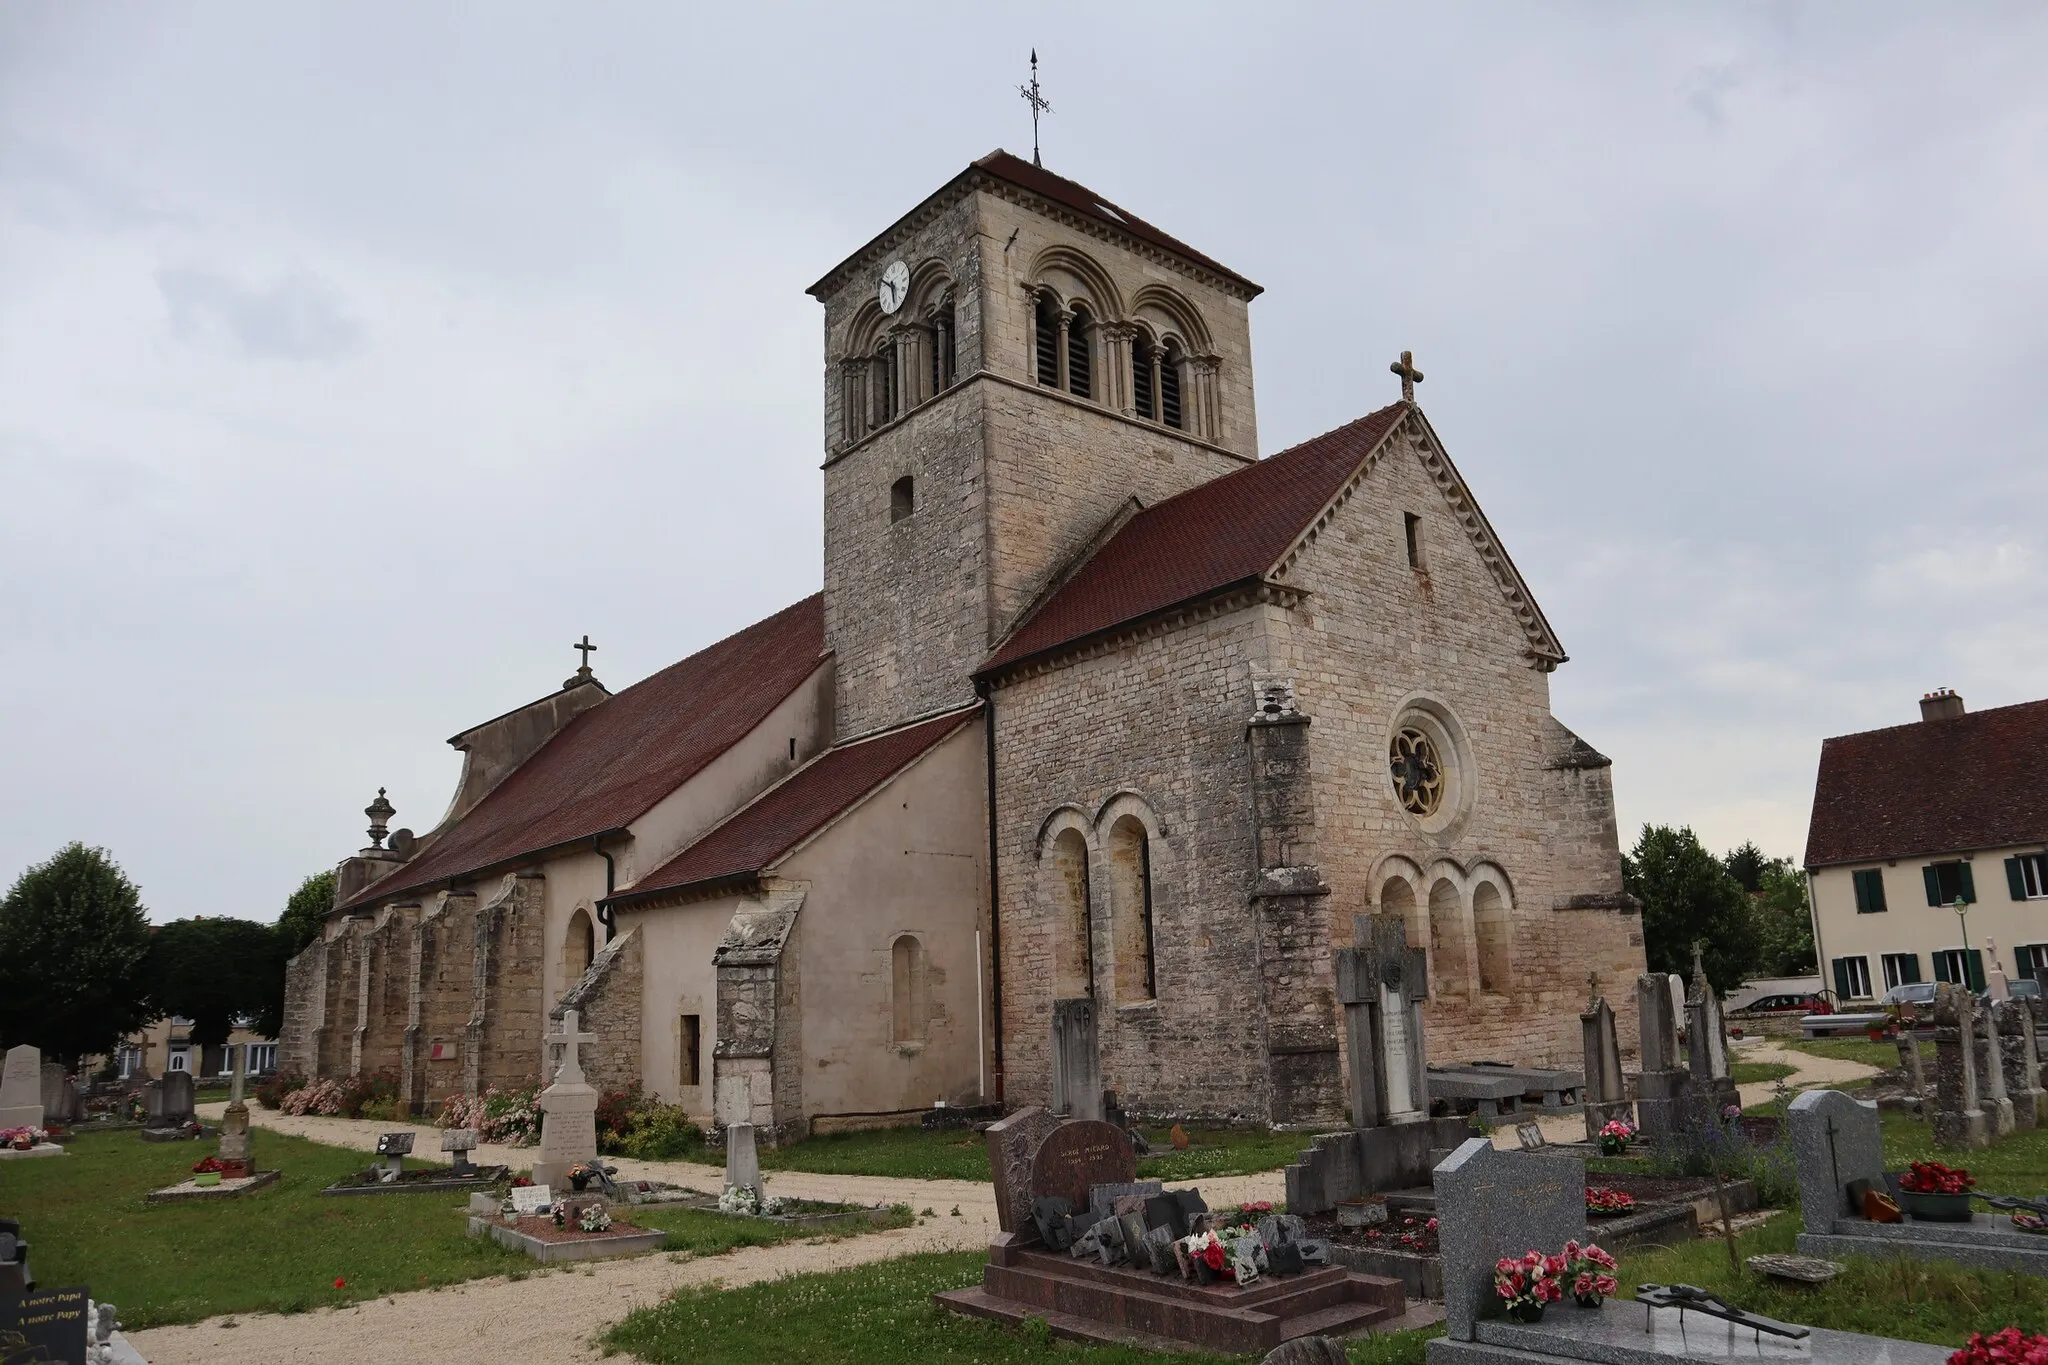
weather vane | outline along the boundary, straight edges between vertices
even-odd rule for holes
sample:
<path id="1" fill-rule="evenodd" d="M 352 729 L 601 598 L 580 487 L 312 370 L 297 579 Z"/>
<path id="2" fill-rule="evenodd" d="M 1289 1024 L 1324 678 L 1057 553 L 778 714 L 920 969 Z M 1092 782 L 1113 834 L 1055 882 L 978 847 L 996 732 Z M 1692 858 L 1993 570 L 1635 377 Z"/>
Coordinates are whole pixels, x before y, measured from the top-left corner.
<path id="1" fill-rule="evenodd" d="M 1039 143 L 1039 114 L 1052 112 L 1051 106 L 1042 96 L 1037 74 L 1038 60 L 1034 47 L 1030 56 L 1031 78 L 1029 85 L 1019 85 L 1018 91 L 1031 107 L 1033 126 L 1033 165 L 1041 165 Z"/>

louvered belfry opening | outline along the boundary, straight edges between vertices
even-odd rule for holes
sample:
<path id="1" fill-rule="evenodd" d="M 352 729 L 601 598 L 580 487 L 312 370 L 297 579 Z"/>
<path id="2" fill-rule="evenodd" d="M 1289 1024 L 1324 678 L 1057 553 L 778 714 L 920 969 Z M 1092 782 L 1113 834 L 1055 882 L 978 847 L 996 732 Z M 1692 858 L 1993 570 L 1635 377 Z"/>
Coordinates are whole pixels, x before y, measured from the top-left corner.
<path id="1" fill-rule="evenodd" d="M 1170 351 L 1161 355 L 1159 367 L 1161 420 L 1168 426 L 1179 429 L 1183 424 L 1179 360 L 1178 355 Z"/>
<path id="2" fill-rule="evenodd" d="M 1152 377 L 1154 368 L 1152 343 L 1142 332 L 1134 337 L 1131 345 L 1132 365 L 1132 390 L 1136 414 L 1141 418 L 1156 419 L 1156 414 Z"/>
<path id="3" fill-rule="evenodd" d="M 1055 307 L 1049 296 L 1041 294 L 1038 299 L 1035 312 L 1035 337 L 1037 376 L 1038 382 L 1043 385 L 1057 387 L 1059 381 L 1058 370 L 1058 327 Z"/>
<path id="4" fill-rule="evenodd" d="M 1068 386 L 1071 393 L 1082 398 L 1092 398 L 1091 342 L 1092 322 L 1085 309 L 1076 308 L 1069 323 L 1068 342 Z"/>
<path id="5" fill-rule="evenodd" d="M 893 421 L 897 415 L 898 369 L 897 348 L 892 340 L 885 339 L 876 355 L 873 370 L 874 400 L 873 408 L 875 425 L 879 427 Z"/>
<path id="6" fill-rule="evenodd" d="M 948 302 L 938 310 L 934 318 L 930 351 L 931 389 L 934 396 L 952 386 L 957 376 L 954 306 Z"/>

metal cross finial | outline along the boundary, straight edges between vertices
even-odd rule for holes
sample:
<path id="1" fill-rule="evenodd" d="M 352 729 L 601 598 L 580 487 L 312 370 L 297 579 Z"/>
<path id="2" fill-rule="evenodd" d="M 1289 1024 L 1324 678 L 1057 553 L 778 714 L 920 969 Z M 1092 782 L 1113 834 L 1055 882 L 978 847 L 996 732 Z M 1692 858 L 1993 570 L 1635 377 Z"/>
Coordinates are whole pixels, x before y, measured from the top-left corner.
<path id="1" fill-rule="evenodd" d="M 1401 377 L 1402 383 L 1402 401 L 1409 403 L 1414 403 L 1415 385 L 1424 379 L 1423 373 L 1414 366 L 1412 352 L 1404 350 L 1397 361 L 1390 365 L 1390 371 Z"/>
<path id="2" fill-rule="evenodd" d="M 1039 143 L 1039 114 L 1052 112 L 1052 107 L 1041 95 L 1037 72 L 1038 60 L 1034 47 L 1030 56 L 1031 78 L 1029 85 L 1019 85 L 1018 91 L 1031 107 L 1033 126 L 1033 165 L 1041 165 Z"/>

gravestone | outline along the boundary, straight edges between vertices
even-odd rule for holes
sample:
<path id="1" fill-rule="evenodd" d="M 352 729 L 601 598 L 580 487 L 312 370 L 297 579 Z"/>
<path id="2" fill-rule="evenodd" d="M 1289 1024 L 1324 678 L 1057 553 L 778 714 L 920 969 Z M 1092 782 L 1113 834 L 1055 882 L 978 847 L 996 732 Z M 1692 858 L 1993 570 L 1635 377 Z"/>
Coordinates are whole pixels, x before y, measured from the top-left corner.
<path id="1" fill-rule="evenodd" d="M 451 1157 L 451 1173 L 456 1176 L 470 1176 L 477 1170 L 469 1155 L 478 1147 L 479 1134 L 476 1128 L 442 1130 L 440 1141 L 441 1151 Z"/>
<path id="2" fill-rule="evenodd" d="M 40 1100 L 44 1115 L 44 1125 L 76 1123 L 81 1113 L 77 1086 L 61 1063 L 49 1062 L 40 1067 Z"/>
<path id="3" fill-rule="evenodd" d="M 376 1146 L 376 1153 L 380 1159 L 377 1166 L 378 1176 L 381 1183 L 394 1183 L 403 1169 L 403 1158 L 412 1152 L 415 1135 L 410 1129 L 380 1134 Z"/>
<path id="4" fill-rule="evenodd" d="M 2022 1127 L 2048 1126 L 2048 1095 L 2039 1084 L 2038 1037 L 2031 1001 L 2016 997 L 1997 1008 L 2001 1015 L 2001 1059 L 2008 1096 L 2013 1104 L 2016 1122 Z"/>
<path id="5" fill-rule="evenodd" d="M 144 1087 L 146 1110 L 145 1129 L 176 1129 L 194 1120 L 195 1089 L 193 1077 L 189 1071 L 171 1071 Z"/>
<path id="6" fill-rule="evenodd" d="M 1974 1040 L 1972 1063 L 1980 1088 L 1980 1107 L 1984 1110 L 1994 1138 L 2011 1134 L 2017 1126 L 2015 1109 L 2007 1093 L 1995 1004 L 1979 1003 L 1976 1007 L 1978 1030 Z"/>
<path id="7" fill-rule="evenodd" d="M 1091 1190 L 1098 1185 L 1128 1183 L 1135 1180 L 1135 1154 L 1127 1133 L 1102 1121 L 1079 1120 L 1062 1123 L 1044 1138 L 1033 1154 L 1030 1191 L 1033 1198 L 1064 1197 L 1077 1209 L 1088 1208 Z"/>
<path id="8" fill-rule="evenodd" d="M 543 1041 L 561 1047 L 561 1060 L 552 1083 L 540 1094 L 538 1103 L 543 1113 L 539 1158 L 533 1165 L 532 1177 L 536 1184 L 566 1187 L 571 1166 L 597 1160 L 596 1113 L 599 1093 L 587 1082 L 580 1065 L 579 1046 L 595 1041 L 596 1035 L 579 1031 L 579 1011 L 572 1009 L 565 1012 L 561 1032 Z"/>
<path id="9" fill-rule="evenodd" d="M 1885 1190 L 1883 1142 L 1877 1106 L 1831 1090 L 1806 1090 L 1795 1098 L 1788 1109 L 1787 1120 L 1800 1192 L 1805 1232 L 1830 1236 L 1838 1218 L 1862 1216 L 1861 1207 L 1853 1207 L 1848 1188 L 1854 1183 Z"/>
<path id="10" fill-rule="evenodd" d="M 1587 1012 L 1581 1015 L 1585 1091 L 1582 1098 L 1587 1140 L 1597 1140 L 1600 1128 L 1614 1119 L 1629 1120 L 1631 1112 L 1621 1061 L 1614 1012 L 1603 997 L 1594 996 Z"/>
<path id="11" fill-rule="evenodd" d="M 230 1101 L 224 1111 L 216 1156 L 224 1166 L 223 1176 L 227 1178 L 241 1178 L 253 1173 L 251 1150 L 249 1111 L 244 1100 L 244 1088 L 247 1050 L 240 1049 L 241 1064 L 236 1066 L 233 1075 Z"/>
<path id="12" fill-rule="evenodd" d="M 996 1199 L 999 1225 L 1003 1233 L 1017 1234 L 1032 1227 L 1032 1159 L 1042 1140 L 1060 1125 L 1056 1116 L 1041 1107 L 1027 1106 L 990 1125 L 985 1134 Z"/>
<path id="13" fill-rule="evenodd" d="M 759 1192 L 762 1185 L 753 1123 L 748 1122 L 730 1123 L 726 1129 L 726 1164 L 723 1188 L 728 1191 L 744 1187 Z"/>
<path id="14" fill-rule="evenodd" d="M 1952 1150 L 1967 1150 L 1989 1146 L 1990 1124 L 1980 1104 L 1975 1064 L 1975 1039 L 1974 998 L 1971 992 L 1946 982 L 1937 985 L 1934 1006 L 1936 1057 L 1932 1132 L 1937 1145 Z"/>
<path id="15" fill-rule="evenodd" d="M 551 1187 L 542 1182 L 530 1186 L 515 1187 L 509 1192 L 515 1216 L 521 1216 L 546 1213 L 554 1201 Z"/>
<path id="16" fill-rule="evenodd" d="M 1493 1266 L 1500 1259 L 1534 1249 L 1549 1254 L 1561 1252 L 1567 1240 L 1588 1241 L 1585 1213 L 1585 1162 L 1555 1153 L 1498 1152 L 1485 1137 L 1467 1140 L 1434 1169 L 1434 1183 L 1448 1335 L 1455 1340 L 1472 1341 L 1477 1320 L 1492 1301 Z"/>
<path id="17" fill-rule="evenodd" d="M 1911 1012 L 1912 1007 L 1907 1005 L 1901 1021 L 1896 1042 L 1902 1075 L 1914 1099 L 1924 1105 L 1927 1087 L 1923 1062 Z"/>
<path id="18" fill-rule="evenodd" d="M 39 1128 L 44 1126 L 40 1051 L 33 1046 L 24 1044 L 9 1048 L 0 1067 L 0 1129 L 26 1127 Z"/>
<path id="19" fill-rule="evenodd" d="M 1671 1135 L 1685 1122 L 1691 1075 L 1680 1063 L 1676 1022 L 1668 982 L 1676 979 L 1655 973 L 1644 973 L 1637 980 L 1640 1039 L 1639 1072 L 1636 1105 L 1639 1127 L 1645 1137 L 1655 1142 Z"/>
<path id="20" fill-rule="evenodd" d="M 1355 946 L 1334 953 L 1338 1000 L 1344 1010 L 1351 1110 L 1355 1128 L 1363 1129 L 1423 1118 L 1429 1109 L 1426 1054 L 1421 1024 L 1421 1004 L 1427 997 L 1427 964 L 1424 950 L 1408 948 L 1404 922 L 1393 915 L 1355 917 Z"/>
<path id="21" fill-rule="evenodd" d="M 1686 1004 L 1688 1063 L 1696 1104 L 1711 1107 L 1705 1121 L 1714 1122 L 1730 1107 L 1740 1108 L 1740 1096 L 1732 1080 L 1727 1034 L 1720 1001 L 1705 971 L 1701 944 L 1693 944 L 1693 985 Z"/>
<path id="22" fill-rule="evenodd" d="M 1052 1022 L 1052 1061 L 1053 1109 L 1062 1116 L 1078 1119 L 1103 1120 L 1103 1090 L 1099 1059 L 1096 1002 L 1090 997 L 1054 1000 Z"/>
<path id="23" fill-rule="evenodd" d="M 7 1360 L 85 1365 L 87 1347 L 89 1290 L 84 1286 L 36 1290 L 20 1296 L 0 1297 L 0 1348 L 5 1348 Z"/>

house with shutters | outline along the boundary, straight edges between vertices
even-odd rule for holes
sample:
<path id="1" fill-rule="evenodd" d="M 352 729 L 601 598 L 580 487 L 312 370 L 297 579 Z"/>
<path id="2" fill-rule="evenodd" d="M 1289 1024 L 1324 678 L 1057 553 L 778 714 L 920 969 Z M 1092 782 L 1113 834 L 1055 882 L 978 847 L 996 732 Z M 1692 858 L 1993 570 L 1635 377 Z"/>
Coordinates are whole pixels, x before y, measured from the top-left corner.
<path id="1" fill-rule="evenodd" d="M 1881 999 L 1891 987 L 1926 981 L 1960 981 L 1982 991 L 1994 967 L 2008 977 L 2030 978 L 2048 970 L 2048 699 L 1969 713 L 1961 696 L 1944 687 L 1921 698 L 1919 722 L 1828 739 L 1823 743 L 1805 860 L 1819 961 L 1837 998 L 1851 1002 Z"/>

